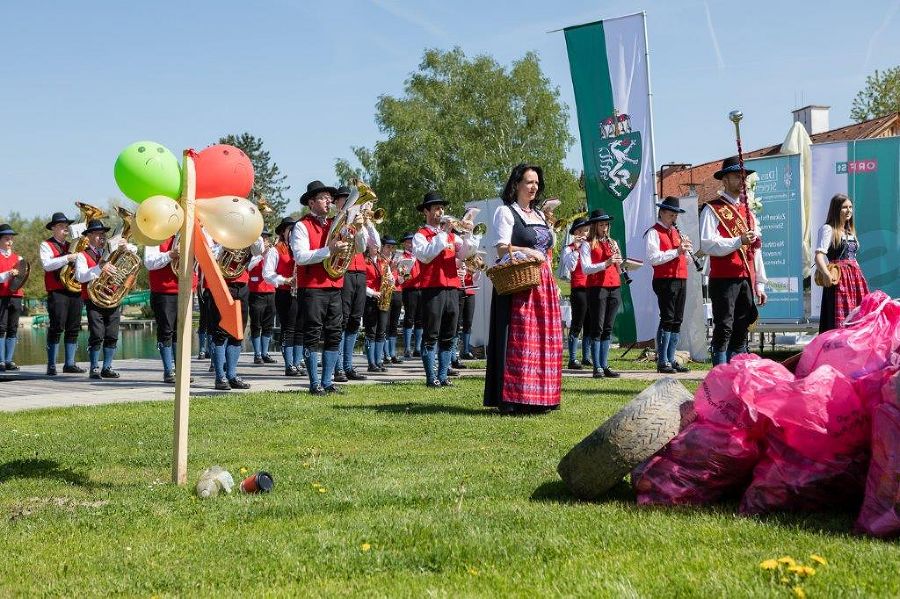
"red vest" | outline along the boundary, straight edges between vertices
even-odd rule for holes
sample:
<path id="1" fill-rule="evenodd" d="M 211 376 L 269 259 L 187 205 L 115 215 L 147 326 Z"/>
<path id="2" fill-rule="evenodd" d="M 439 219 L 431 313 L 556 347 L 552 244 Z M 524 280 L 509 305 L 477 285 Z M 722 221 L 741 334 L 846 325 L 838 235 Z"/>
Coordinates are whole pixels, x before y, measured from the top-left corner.
<path id="1" fill-rule="evenodd" d="M 86 257 L 87 266 L 89 269 L 94 267 L 98 264 L 98 260 L 93 257 L 93 253 L 90 247 L 81 253 Z M 83 300 L 88 300 L 89 296 L 87 290 L 89 283 L 82 283 L 81 296 Z"/>
<path id="2" fill-rule="evenodd" d="M 710 256 L 710 278 L 752 278 L 750 273 L 739 249 L 725 256 Z M 737 207 L 720 199 L 716 199 L 709 202 L 711 211 L 716 208 L 711 204 L 726 204 L 742 216 L 750 229 L 754 229 L 754 222 L 752 214 L 748 217 L 741 202 Z M 733 238 L 732 233 L 719 221 L 717 227 L 718 233 L 724 238 Z"/>
<path id="3" fill-rule="evenodd" d="M 447 235 L 450 246 L 445 249 L 427 264 L 416 261 L 420 269 L 417 288 L 460 288 L 460 281 L 456 265 L 455 238 L 452 232 Z M 430 243 L 437 234 L 428 227 L 423 227 L 417 231 L 425 237 L 426 242 Z"/>
<path id="4" fill-rule="evenodd" d="M 383 265 L 381 261 L 377 263 L 371 259 L 367 259 L 365 263 L 366 286 L 375 291 L 379 291 L 382 283 L 382 272 Z"/>
<path id="5" fill-rule="evenodd" d="M 584 274 L 581 263 L 580 252 L 575 246 L 575 244 L 570 244 L 569 247 L 573 249 L 577 257 L 576 268 L 570 273 L 570 288 L 583 288 L 587 287 L 587 275 Z"/>
<path id="6" fill-rule="evenodd" d="M 352 258 L 347 271 L 366 272 L 367 270 L 367 261 L 364 254 L 361 252 L 357 252 Z M 351 240 L 350 243 L 355 243 L 355 240 Z"/>
<path id="7" fill-rule="evenodd" d="M 413 264 L 410 271 L 409 277 L 404 282 L 401 287 L 404 289 L 414 289 L 418 288 L 420 276 L 420 264 L 418 260 L 416 260 L 414 254 L 411 252 L 404 250 L 402 254 L 402 260 L 413 259 Z"/>
<path id="8" fill-rule="evenodd" d="M 54 291 L 64 290 L 65 288 L 59 278 L 59 273 L 60 269 L 44 272 L 44 277 L 45 289 L 48 293 Z M 61 256 L 68 253 L 69 243 L 63 241 L 60 248 L 54 238 L 50 237 L 46 242 L 50 249 L 54 258 Z"/>
<path id="9" fill-rule="evenodd" d="M 11 252 L 9 256 L 7 257 L 0 255 L 0 273 L 6 272 L 14 268 L 16 268 L 20 257 L 15 252 Z M 8 278 L 6 281 L 0 284 L 0 297 L 24 297 L 23 288 L 20 288 L 14 292 L 10 290 L 10 281 Z M 15 335 L 15 330 L 10 333 Z"/>
<path id="10" fill-rule="evenodd" d="M 150 291 L 155 293 L 170 294 L 177 294 L 178 290 L 178 277 L 172 270 L 171 263 L 168 263 L 160 268 L 148 271 Z M 174 242 L 174 236 L 160 244 L 159 249 L 160 253 L 165 253 L 171 250 Z"/>
<path id="11" fill-rule="evenodd" d="M 275 292 L 275 286 L 267 282 L 263 277 L 262 272 L 265 259 L 263 255 L 263 259 L 258 262 L 252 269 L 249 269 L 249 280 L 248 287 L 250 293 L 263 294 L 270 294 Z"/>
<path id="12" fill-rule="evenodd" d="M 619 271 L 617 266 L 612 265 L 607 268 L 587 276 L 587 287 L 606 287 L 611 288 L 620 287 L 621 284 Z M 607 240 L 606 242 L 592 243 L 591 254 L 591 261 L 595 264 L 606 261 L 613 255 L 610 244 Z"/>
<path id="13" fill-rule="evenodd" d="M 653 279 L 687 279 L 687 261 L 685 254 L 680 254 L 677 258 L 661 265 L 653 266 L 654 273 Z M 668 229 L 657 223 L 653 227 L 658 234 L 659 240 L 659 249 L 664 252 L 680 247 L 682 241 L 679 233 L 673 226 Z"/>
<path id="14" fill-rule="evenodd" d="M 467 271 L 463 281 L 463 285 L 466 295 L 475 295 L 477 291 L 474 286 L 474 278 L 472 272 Z"/>
<path id="15" fill-rule="evenodd" d="M 321 262 L 312 264 L 298 266 L 298 274 L 301 288 L 322 288 L 331 289 L 343 287 L 343 276 L 333 280 L 325 270 Z M 310 214 L 306 214 L 300 221 L 306 228 L 309 240 L 309 246 L 312 251 L 326 246 L 327 237 L 331 224 L 331 219 L 327 219 L 324 225 L 320 224 L 319 220 Z"/>
<path id="16" fill-rule="evenodd" d="M 290 251 L 289 246 L 285 243 L 280 242 L 273 246 L 278 255 L 278 260 L 275 269 L 277 275 L 289 279 L 294 276 L 295 267 L 295 263 Z M 279 290 L 290 291 L 292 286 L 289 284 L 277 286 Z"/>

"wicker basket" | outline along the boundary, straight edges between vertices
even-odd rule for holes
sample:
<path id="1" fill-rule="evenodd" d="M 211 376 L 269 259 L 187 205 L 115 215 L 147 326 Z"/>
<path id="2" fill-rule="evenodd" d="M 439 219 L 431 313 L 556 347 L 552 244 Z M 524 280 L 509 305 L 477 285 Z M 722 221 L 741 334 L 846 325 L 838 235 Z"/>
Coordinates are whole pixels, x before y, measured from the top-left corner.
<path id="1" fill-rule="evenodd" d="M 540 285 L 542 260 L 531 260 L 511 260 L 505 263 L 494 266 L 486 270 L 486 274 L 491 281 L 498 295 L 506 295 L 531 289 Z"/>

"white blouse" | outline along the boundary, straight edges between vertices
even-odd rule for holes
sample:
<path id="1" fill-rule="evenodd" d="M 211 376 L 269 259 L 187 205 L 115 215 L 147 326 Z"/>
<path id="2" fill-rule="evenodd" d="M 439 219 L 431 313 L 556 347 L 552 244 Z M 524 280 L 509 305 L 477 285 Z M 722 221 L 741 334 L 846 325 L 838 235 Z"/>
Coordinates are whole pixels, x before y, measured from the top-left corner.
<path id="1" fill-rule="evenodd" d="M 825 224 L 819 229 L 818 243 L 815 252 L 825 254 L 827 255 L 833 239 L 833 229 L 829 224 Z M 853 234 L 844 234 L 844 241 L 856 241 L 859 245 L 859 242 Z"/>
<path id="2" fill-rule="evenodd" d="M 495 247 L 501 245 L 510 245 L 515 219 L 512 210 L 516 210 L 524 222 L 528 224 L 547 225 L 542 213 L 538 210 L 533 210 L 527 214 L 516 202 L 510 203 L 512 204 L 499 206 L 494 213 L 492 223 L 492 227 L 497 236 L 495 243 Z"/>

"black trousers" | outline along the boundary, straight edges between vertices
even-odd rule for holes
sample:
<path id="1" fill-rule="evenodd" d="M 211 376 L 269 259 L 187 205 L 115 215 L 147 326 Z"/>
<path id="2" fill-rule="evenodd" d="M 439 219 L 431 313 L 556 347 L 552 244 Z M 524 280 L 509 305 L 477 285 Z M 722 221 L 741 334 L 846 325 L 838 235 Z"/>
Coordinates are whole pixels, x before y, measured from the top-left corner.
<path id="1" fill-rule="evenodd" d="M 660 319 L 660 327 L 664 331 L 679 333 L 683 318 L 686 299 L 686 279 L 666 278 L 653 279 L 652 285 L 654 292 L 657 296 Z"/>
<path id="2" fill-rule="evenodd" d="M 588 287 L 588 302 L 591 328 L 590 335 L 592 339 L 606 340 L 610 339 L 617 312 L 621 302 L 620 287 Z"/>
<path id="3" fill-rule="evenodd" d="M 436 344 L 441 351 L 450 350 L 457 331 L 459 304 L 459 290 L 455 288 L 426 288 L 420 290 L 423 314 L 423 326 L 424 330 L 422 343 L 424 347 L 434 348 Z"/>
<path id="4" fill-rule="evenodd" d="M 274 326 L 275 310 L 275 304 L 274 293 L 249 293 L 249 313 L 251 337 L 257 337 L 261 336 L 271 337 Z"/>
<path id="5" fill-rule="evenodd" d="M 403 328 L 407 329 L 412 328 L 423 328 L 423 317 L 421 299 L 421 290 L 417 289 L 404 289 L 402 293 L 402 300 L 404 308 L 404 317 Z"/>
<path id="6" fill-rule="evenodd" d="M 586 336 L 590 337 L 591 325 L 590 313 L 588 309 L 588 288 L 583 287 L 571 288 L 570 292 L 571 322 L 569 330 L 569 334 L 576 337 L 584 330 Z"/>
<path id="7" fill-rule="evenodd" d="M 208 332 L 212 335 L 214 345 L 221 345 L 226 343 L 233 346 L 240 346 L 243 342 L 231 336 L 219 326 L 221 315 L 210 290 L 206 289 L 203 294 L 206 299 L 208 314 Z M 248 319 L 249 307 L 249 291 L 247 285 L 242 283 L 232 283 L 228 282 L 227 287 L 233 300 L 240 300 L 242 319 L 242 323 L 246 323 Z"/>
<path id="8" fill-rule="evenodd" d="M 391 310 L 385 311 L 378 310 L 378 300 L 374 298 L 367 298 L 363 319 L 364 325 L 365 337 L 370 341 L 385 341 L 387 326 Z M 378 359 L 380 362 L 380 355 Z"/>
<path id="9" fill-rule="evenodd" d="M 397 337 L 399 328 L 400 314 L 403 307 L 402 293 L 395 290 L 392 295 L 388 317 L 387 328 L 386 333 L 387 337 Z"/>
<path id="10" fill-rule="evenodd" d="M 709 292 L 712 302 L 712 306 L 714 327 L 712 337 L 712 352 L 737 351 L 744 351 L 746 345 L 749 326 L 755 321 L 758 315 L 749 278 L 711 278 L 709 282 Z"/>
<path id="11" fill-rule="evenodd" d="M 88 349 L 97 350 L 102 347 L 113 348 L 117 347 L 121 310 L 121 305 L 113 308 L 103 308 L 96 305 L 90 300 L 86 300 L 84 304 L 86 309 L 89 332 Z"/>
<path id="12" fill-rule="evenodd" d="M 366 277 L 364 272 L 356 271 L 348 271 L 344 276 L 343 287 L 341 291 L 343 322 L 343 330 L 349 333 L 356 333 L 359 329 L 366 303 Z"/>
<path id="13" fill-rule="evenodd" d="M 207 303 L 207 295 L 204 291 L 199 294 L 198 301 L 199 312 L 198 329 L 198 333 L 211 333 L 211 328 L 209 324 L 209 309 Z M 205 347 L 200 349 L 205 351 Z"/>
<path id="14" fill-rule="evenodd" d="M 81 313 L 83 306 L 83 301 L 79 292 L 61 291 L 49 291 L 47 301 L 49 320 L 47 339 L 47 344 L 59 344 L 60 336 L 64 331 L 64 343 L 76 343 L 81 326 Z"/>
<path id="15" fill-rule="evenodd" d="M 475 302 L 475 295 L 469 295 L 463 290 L 459 290 L 459 307 L 458 326 L 461 333 L 465 334 L 470 333 L 474 318 Z"/>
<path id="16" fill-rule="evenodd" d="M 22 297 L 0 297 L 0 338 L 16 338 L 20 317 L 22 313 Z"/>
<path id="17" fill-rule="evenodd" d="M 157 327 L 157 339 L 158 343 L 164 346 L 170 346 L 177 341 L 177 314 L 178 298 L 177 294 L 168 294 L 151 292 L 150 303 L 154 316 Z"/>
<path id="18" fill-rule="evenodd" d="M 303 301 L 300 307 L 303 317 L 303 325 L 304 329 L 303 346 L 310 351 L 317 351 L 320 347 L 324 351 L 337 351 L 341 342 L 343 317 L 342 304 L 342 290 L 338 288 L 309 288 L 303 290 Z"/>
<path id="19" fill-rule="evenodd" d="M 281 347 L 299 346 L 304 344 L 303 320 L 300 300 L 303 290 L 298 289 L 296 297 L 288 290 L 276 290 L 274 296 L 275 308 L 277 313 L 281 331 Z"/>

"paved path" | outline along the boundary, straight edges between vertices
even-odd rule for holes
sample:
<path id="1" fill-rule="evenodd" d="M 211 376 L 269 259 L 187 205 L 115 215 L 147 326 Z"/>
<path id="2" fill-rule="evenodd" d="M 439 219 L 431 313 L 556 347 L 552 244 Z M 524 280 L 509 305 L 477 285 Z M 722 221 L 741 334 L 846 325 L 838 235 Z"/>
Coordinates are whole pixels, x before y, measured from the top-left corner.
<path id="1" fill-rule="evenodd" d="M 147 401 L 171 401 L 174 397 L 174 386 L 161 383 L 161 362 L 149 359 L 116 360 L 114 367 L 122 375 L 120 379 L 90 380 L 87 375 L 61 374 L 55 377 L 45 376 L 45 365 L 22 366 L 19 372 L 0 372 L 0 412 L 10 412 L 33 409 Z M 252 386 L 248 391 L 230 391 L 240 393 L 263 391 L 307 391 L 306 377 L 284 377 L 281 364 L 253 365 L 250 355 L 242 355 L 239 375 Z M 387 373 L 366 373 L 369 378 L 365 381 L 354 381 L 347 384 L 392 384 L 398 382 L 424 382 L 421 363 L 417 358 L 403 364 L 390 367 Z M 224 393 L 213 389 L 214 379 L 212 373 L 208 372 L 208 362 L 194 359 L 192 363 L 192 371 L 195 381 L 192 385 L 192 395 L 212 395 Z M 658 377 L 654 370 L 624 371 L 623 379 L 653 380 Z M 573 371 L 565 370 L 564 377 L 588 378 L 592 375 L 590 370 Z M 692 371 L 676 377 L 697 380 L 705 377 L 706 371 Z M 466 369 L 460 371 L 462 376 L 482 377 L 484 369 Z M 355 361 L 360 372 L 365 372 L 365 361 L 357 355 Z"/>

